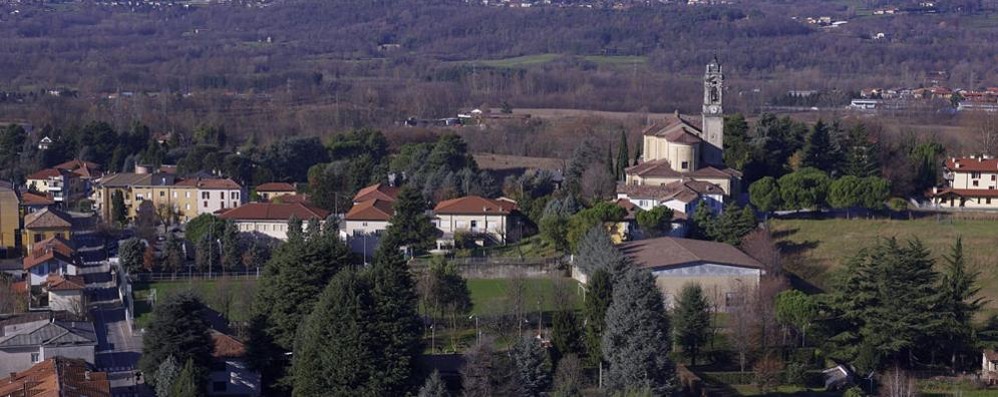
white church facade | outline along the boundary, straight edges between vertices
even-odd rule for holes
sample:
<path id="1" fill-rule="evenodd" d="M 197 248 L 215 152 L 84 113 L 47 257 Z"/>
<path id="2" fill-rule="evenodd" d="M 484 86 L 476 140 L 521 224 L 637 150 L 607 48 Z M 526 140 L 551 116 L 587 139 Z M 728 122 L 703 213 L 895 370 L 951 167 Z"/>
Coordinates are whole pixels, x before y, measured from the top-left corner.
<path id="1" fill-rule="evenodd" d="M 678 212 L 692 215 L 678 208 L 691 211 L 701 202 L 708 202 L 715 211 L 720 210 L 725 197 L 737 196 L 741 189 L 741 172 L 724 166 L 723 153 L 724 126 L 723 101 L 723 75 L 721 67 L 716 58 L 707 65 L 704 77 L 704 96 L 700 126 L 690 117 L 676 114 L 653 124 L 644 129 L 642 135 L 642 162 L 626 169 L 626 180 L 617 187 L 617 199 L 626 199 L 646 210 L 659 205 L 666 205 Z"/>

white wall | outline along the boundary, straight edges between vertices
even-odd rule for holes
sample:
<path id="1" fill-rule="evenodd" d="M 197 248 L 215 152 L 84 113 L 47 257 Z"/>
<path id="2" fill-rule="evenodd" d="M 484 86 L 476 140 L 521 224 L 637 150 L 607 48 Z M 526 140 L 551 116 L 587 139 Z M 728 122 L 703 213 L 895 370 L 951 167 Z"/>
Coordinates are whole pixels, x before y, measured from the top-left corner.
<path id="1" fill-rule="evenodd" d="M 438 228 L 445 233 L 467 232 L 480 233 L 487 233 L 493 236 L 500 242 L 505 242 L 507 238 L 510 238 L 509 231 L 508 216 L 496 214 L 494 215 L 463 215 L 437 214 L 434 222 Z M 476 223 L 473 229 L 472 222 Z"/>
<path id="2" fill-rule="evenodd" d="M 239 232 L 248 233 L 258 233 L 284 241 L 287 241 L 287 221 L 283 220 L 233 220 Z M 308 220 L 303 220 L 302 225 L 303 232 L 308 230 Z M 319 221 L 321 226 L 326 221 Z"/>
<path id="3" fill-rule="evenodd" d="M 246 396 L 260 396 L 260 377 L 258 373 L 250 370 L 245 362 L 241 360 L 231 359 L 226 360 L 226 371 L 212 371 L 210 375 L 210 381 L 207 387 L 208 395 L 217 396 L 235 395 Z M 226 382 L 227 386 L 225 392 L 217 392 L 213 390 L 213 382 Z"/>
<path id="4" fill-rule="evenodd" d="M 245 196 L 240 189 L 198 189 L 197 194 L 197 214 L 213 213 L 223 208 L 228 209 L 234 208 L 243 204 Z M 208 199 L 204 198 L 207 193 Z"/>

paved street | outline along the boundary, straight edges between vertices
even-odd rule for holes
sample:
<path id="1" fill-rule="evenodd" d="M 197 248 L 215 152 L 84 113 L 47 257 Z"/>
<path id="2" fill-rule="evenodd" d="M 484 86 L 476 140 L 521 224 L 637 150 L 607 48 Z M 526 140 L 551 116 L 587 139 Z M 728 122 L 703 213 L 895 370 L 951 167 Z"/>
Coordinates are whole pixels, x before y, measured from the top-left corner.
<path id="1" fill-rule="evenodd" d="M 142 336 L 137 334 L 133 335 L 125 318 L 125 310 L 118 304 L 102 304 L 94 307 L 91 311 L 95 324 L 98 340 L 96 359 L 96 365 L 98 369 L 109 373 L 112 389 L 112 395 L 117 396 L 152 396 L 144 386 L 134 388 L 134 372 L 137 367 L 142 348 Z"/>

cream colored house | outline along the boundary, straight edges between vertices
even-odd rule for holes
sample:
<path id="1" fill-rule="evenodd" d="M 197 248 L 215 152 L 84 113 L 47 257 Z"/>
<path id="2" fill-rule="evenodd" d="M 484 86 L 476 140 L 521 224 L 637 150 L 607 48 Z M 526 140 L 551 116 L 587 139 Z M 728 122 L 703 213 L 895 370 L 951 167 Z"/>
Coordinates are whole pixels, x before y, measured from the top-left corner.
<path id="1" fill-rule="evenodd" d="M 196 205 L 196 215 L 214 213 L 220 210 L 236 208 L 244 203 L 245 196 L 242 186 L 230 179 L 195 179 L 191 178 L 177 182 L 175 186 L 179 188 L 183 187 L 187 187 L 195 189 Z"/>
<path id="2" fill-rule="evenodd" d="M 704 78 L 704 99 L 700 127 L 695 126 L 692 121 L 678 113 L 646 128 L 643 132 L 642 162 L 626 169 L 625 184 L 633 186 L 662 186 L 686 180 L 692 180 L 710 183 L 718 186 L 728 196 L 737 195 L 740 191 L 741 173 L 723 165 L 723 111 L 722 107 L 723 85 L 723 75 L 716 59 L 707 66 Z"/>
<path id="3" fill-rule="evenodd" d="M 256 194 L 260 197 L 261 201 L 270 201 L 277 197 L 296 194 L 296 189 L 292 184 L 281 182 L 269 182 L 258 185 L 254 190 Z"/>
<path id="4" fill-rule="evenodd" d="M 248 203 L 233 209 L 226 210 L 219 215 L 221 219 L 233 221 L 241 233 L 253 233 L 268 236 L 283 241 L 287 241 L 287 229 L 289 220 L 294 217 L 303 221 L 303 231 L 307 231 L 309 219 L 318 219 L 321 225 L 330 214 L 329 211 L 303 203 Z"/>
<path id="5" fill-rule="evenodd" d="M 708 205 L 713 213 L 719 213 L 723 208 L 726 196 L 724 190 L 717 185 L 709 182 L 686 179 L 683 179 L 663 185 L 622 185 L 617 188 L 617 199 L 626 199 L 643 210 L 650 210 L 659 206 L 665 206 L 673 210 L 674 214 L 681 214 L 685 216 L 692 216 L 698 205 Z"/>
<path id="6" fill-rule="evenodd" d="M 438 246 L 442 246 L 449 242 L 453 246 L 456 234 L 466 233 L 474 237 L 486 237 L 499 244 L 515 241 L 519 239 L 520 230 L 514 216 L 517 204 L 513 201 L 505 198 L 495 199 L 490 199 L 477 196 L 467 196 L 454 199 L 442 201 L 436 205 L 433 211 L 434 215 L 433 220 L 434 225 L 443 233 L 443 237 L 438 241 Z M 475 239 L 484 245 L 485 241 Z"/>
<path id="7" fill-rule="evenodd" d="M 380 241 L 381 236 L 390 224 L 391 217 L 394 213 L 393 206 L 395 202 L 379 199 L 371 199 L 355 204 L 344 217 L 343 225 L 340 232 L 342 237 L 351 248 L 353 252 L 369 257 L 374 253 Z"/>
<path id="8" fill-rule="evenodd" d="M 26 186 L 27 190 L 45 194 L 51 194 L 57 203 L 63 203 L 69 201 L 74 194 L 72 178 L 76 175 L 67 171 L 54 168 L 48 168 L 34 172 L 26 177 Z"/>
<path id="9" fill-rule="evenodd" d="M 998 352 L 992 349 L 984 349 L 982 355 L 982 372 L 981 374 L 982 378 L 987 384 L 992 385 L 998 383 Z"/>
<path id="10" fill-rule="evenodd" d="M 950 158 L 945 161 L 943 175 L 947 186 L 934 188 L 927 195 L 935 206 L 942 208 L 998 209 L 998 160 L 990 157 L 979 157 Z"/>

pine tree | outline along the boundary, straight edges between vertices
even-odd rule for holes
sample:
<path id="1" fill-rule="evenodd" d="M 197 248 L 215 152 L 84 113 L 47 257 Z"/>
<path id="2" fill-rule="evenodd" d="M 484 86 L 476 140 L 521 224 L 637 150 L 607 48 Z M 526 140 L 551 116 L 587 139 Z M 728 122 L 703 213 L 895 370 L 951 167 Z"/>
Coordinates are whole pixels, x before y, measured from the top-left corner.
<path id="1" fill-rule="evenodd" d="M 612 301 L 613 283 L 611 274 L 606 269 L 599 269 L 589 275 L 588 286 L 583 311 L 585 322 L 585 330 L 584 341 L 587 354 L 588 364 L 592 366 L 598 366 L 602 361 L 602 336 L 606 328 L 605 319 L 606 312 Z"/>
<path id="2" fill-rule="evenodd" d="M 205 395 L 202 389 L 199 372 L 203 370 L 199 370 L 191 359 L 188 359 L 183 368 L 177 376 L 172 386 L 169 397 L 200 397 Z"/>
<path id="3" fill-rule="evenodd" d="M 120 243 L 118 248 L 119 260 L 120 265 L 127 271 L 131 273 L 137 272 L 142 267 L 143 259 L 143 255 L 145 250 L 145 246 L 142 240 L 132 237 Z"/>
<path id="4" fill-rule="evenodd" d="M 957 369 L 957 360 L 959 355 L 971 351 L 974 345 L 973 326 L 973 319 L 983 306 L 984 302 L 982 298 L 977 297 L 980 291 L 976 281 L 981 273 L 977 271 L 969 270 L 966 265 L 963 250 L 962 237 L 958 237 L 951 249 L 951 253 L 944 257 L 945 267 L 941 282 L 939 309 L 944 317 L 943 334 L 947 342 L 953 371 Z"/>
<path id="5" fill-rule="evenodd" d="M 417 190 L 409 187 L 403 187 L 394 206 L 394 212 L 389 225 L 381 240 L 382 245 L 401 247 L 408 247 L 417 253 L 427 250 L 432 246 L 437 230 L 426 215 L 426 202 Z"/>
<path id="6" fill-rule="evenodd" d="M 367 275 L 345 268 L 336 275 L 322 293 L 312 312 L 305 320 L 295 342 L 292 370 L 293 378 L 293 396 L 346 395 L 382 395 L 384 391 L 377 388 L 379 377 L 377 345 L 381 344 L 373 320 L 376 316 L 376 304 L 371 295 L 371 284 Z"/>
<path id="7" fill-rule="evenodd" d="M 181 292 L 162 299 L 154 308 L 151 322 L 143 339 L 143 350 L 139 364 L 143 373 L 154 374 L 159 368 L 160 364 L 169 357 L 174 357 L 178 362 L 182 361 L 193 365 L 198 376 L 197 383 L 200 384 L 205 371 L 210 366 L 212 343 L 208 331 L 209 327 L 205 317 L 206 306 L 197 296 L 189 292 Z"/>
<path id="8" fill-rule="evenodd" d="M 422 328 L 417 306 L 418 302 L 414 282 L 405 261 L 397 247 L 382 246 L 376 255 L 371 269 L 372 287 L 371 292 L 375 307 L 374 326 L 377 337 L 381 342 L 378 369 L 375 379 L 382 384 L 377 389 L 391 395 L 404 395 L 412 389 L 416 356 L 422 351 Z"/>
<path id="9" fill-rule="evenodd" d="M 127 211 L 124 200 L 123 194 L 121 190 L 115 190 L 112 196 L 111 211 L 111 215 L 112 219 L 117 225 L 121 226 L 127 223 Z"/>
<path id="10" fill-rule="evenodd" d="M 304 241 L 303 222 L 296 215 L 292 215 L 288 222 L 287 230 L 286 234 L 288 243 L 296 243 Z"/>
<path id="11" fill-rule="evenodd" d="M 553 314 L 552 323 L 551 340 L 554 358 L 556 362 L 562 357 L 568 354 L 575 354 L 582 353 L 580 325 L 573 310 L 558 310 Z"/>
<path id="12" fill-rule="evenodd" d="M 621 136 L 617 155 L 616 174 L 618 180 L 624 180 L 626 175 L 625 171 L 628 165 L 629 161 L 628 144 L 626 132 L 621 129 Z"/>
<path id="13" fill-rule="evenodd" d="M 516 370 L 516 378 L 522 395 L 532 397 L 541 396 L 552 384 L 552 365 L 546 349 L 540 345 L 539 341 L 529 337 L 520 338 L 518 343 L 514 345 L 511 354 Z"/>
<path id="14" fill-rule="evenodd" d="M 197 244 L 196 253 L 196 263 L 199 269 L 203 272 L 218 272 L 221 265 L 220 260 L 220 255 L 217 242 L 209 235 L 204 235 Z"/>
<path id="15" fill-rule="evenodd" d="M 615 276 L 623 272 L 623 264 L 624 258 L 618 250 L 614 247 L 602 225 L 589 228 L 577 245 L 576 254 L 574 257 L 574 263 L 584 274 L 592 274 L 596 271 L 601 269 L 609 272 Z"/>
<path id="16" fill-rule="evenodd" d="M 446 386 L 440 376 L 439 371 L 434 370 L 425 382 L 419 391 L 418 397 L 445 397 L 449 396 Z"/>
<path id="17" fill-rule="evenodd" d="M 226 221 L 221 238 L 221 244 L 223 252 L 221 254 L 221 265 L 224 270 L 231 271 L 241 264 L 241 250 L 239 242 L 237 225 L 231 221 Z"/>
<path id="18" fill-rule="evenodd" d="M 858 177 L 878 176 L 880 172 L 878 160 L 878 148 L 876 144 L 872 142 L 866 129 L 861 123 L 849 131 L 848 146 L 845 151 L 845 158 L 844 173 Z"/>
<path id="19" fill-rule="evenodd" d="M 159 366 L 155 374 L 155 392 L 158 397 L 169 397 L 171 393 L 174 384 L 179 375 L 181 370 L 175 358 L 171 355 L 159 365 Z"/>
<path id="20" fill-rule="evenodd" d="M 706 201 L 700 201 L 697 205 L 692 218 L 690 234 L 690 238 L 705 240 L 713 240 L 716 234 L 715 229 L 716 222 L 715 217 Z"/>
<path id="21" fill-rule="evenodd" d="M 605 160 L 605 164 L 607 168 L 608 175 L 613 176 L 615 180 L 619 180 L 620 175 L 617 173 L 618 168 L 614 164 L 612 152 L 612 145 L 607 147 L 607 154 Z"/>
<path id="22" fill-rule="evenodd" d="M 602 349 L 604 360 L 610 365 L 605 377 L 607 387 L 611 390 L 618 391 L 644 387 L 648 387 L 656 394 L 670 394 L 674 388 L 675 369 L 669 357 L 670 351 L 670 328 L 661 293 L 657 287 L 651 274 L 641 270 L 632 270 L 618 282 L 614 284 L 612 301 L 606 312 L 606 328 L 602 337 Z"/>
<path id="23" fill-rule="evenodd" d="M 703 346 L 709 339 L 711 335 L 710 331 L 711 321 L 710 305 L 699 283 L 684 285 L 677 299 L 673 315 L 675 339 L 678 345 L 683 348 L 683 353 L 691 359 L 691 366 L 696 366 L 697 358 Z"/>
<path id="24" fill-rule="evenodd" d="M 283 349 L 277 345 L 274 339 L 268 332 L 269 328 L 267 316 L 260 314 L 256 314 L 251 318 L 247 327 L 246 360 L 249 368 L 260 373 L 261 377 L 261 389 L 262 395 L 285 395 L 290 394 L 281 389 L 286 386 L 278 383 L 284 376 L 289 363 Z"/>
<path id="25" fill-rule="evenodd" d="M 186 261 L 186 258 L 182 248 L 180 240 L 172 233 L 168 233 L 165 246 L 165 256 L 164 265 L 167 270 L 174 273 L 182 271 Z"/>
<path id="26" fill-rule="evenodd" d="M 739 114 L 725 117 L 724 126 L 724 160 L 725 164 L 737 170 L 744 171 L 749 162 L 752 160 L 752 154 L 753 150 L 748 133 L 749 126 L 743 115 Z"/>
<path id="27" fill-rule="evenodd" d="M 807 136 L 803 150 L 802 167 L 812 167 L 827 172 L 833 171 L 833 160 L 831 157 L 833 152 L 828 127 L 822 120 L 819 120 Z"/>

